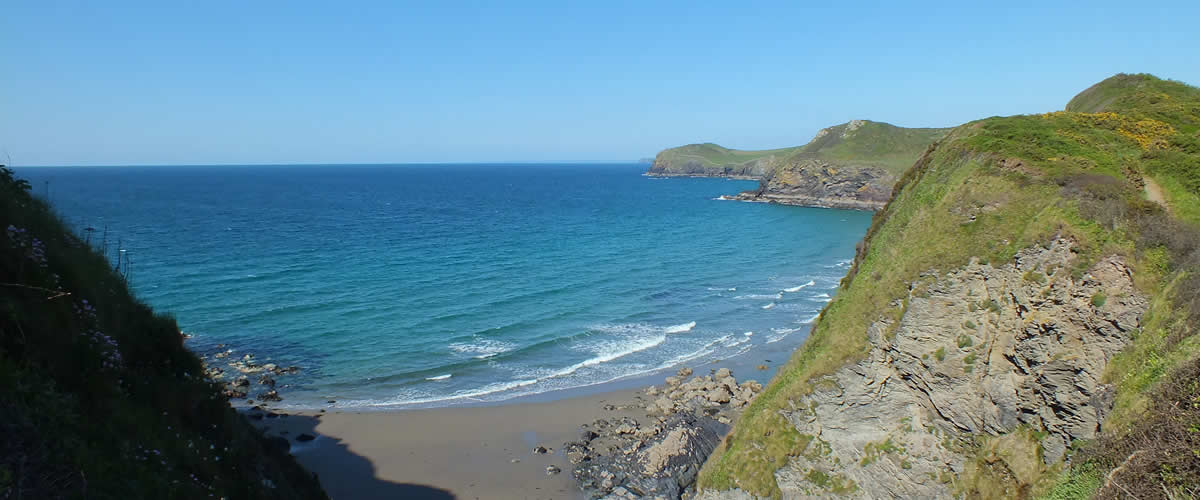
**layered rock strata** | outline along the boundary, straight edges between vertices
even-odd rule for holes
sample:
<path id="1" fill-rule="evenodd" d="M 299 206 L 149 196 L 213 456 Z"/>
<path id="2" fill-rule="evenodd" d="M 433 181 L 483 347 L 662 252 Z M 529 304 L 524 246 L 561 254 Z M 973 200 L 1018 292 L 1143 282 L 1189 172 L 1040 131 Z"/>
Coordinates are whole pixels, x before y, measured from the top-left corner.
<path id="1" fill-rule="evenodd" d="M 928 276 L 911 286 L 908 296 L 892 305 L 904 310 L 898 322 L 876 321 L 868 331 L 871 348 L 863 359 L 814 382 L 812 393 L 793 399 L 782 414 L 797 431 L 809 438 L 808 446 L 777 471 L 774 477 L 785 498 L 829 497 L 874 498 L 930 498 L 955 496 L 954 481 L 967 480 L 987 466 L 989 475 L 1009 478 L 1005 487 L 1015 496 L 1049 466 L 1062 460 L 1071 441 L 1095 437 L 1112 402 L 1113 388 L 1101 379 L 1109 360 L 1131 340 L 1149 300 L 1135 288 L 1132 271 L 1120 257 L 1105 257 L 1080 276 L 1071 275 L 1075 254 L 1071 242 L 1059 239 L 1046 248 L 1036 247 L 1020 252 L 1013 263 L 997 267 L 976 262 L 949 273 Z M 704 491 L 698 499 L 742 499 L 751 497 L 742 491 Z"/>

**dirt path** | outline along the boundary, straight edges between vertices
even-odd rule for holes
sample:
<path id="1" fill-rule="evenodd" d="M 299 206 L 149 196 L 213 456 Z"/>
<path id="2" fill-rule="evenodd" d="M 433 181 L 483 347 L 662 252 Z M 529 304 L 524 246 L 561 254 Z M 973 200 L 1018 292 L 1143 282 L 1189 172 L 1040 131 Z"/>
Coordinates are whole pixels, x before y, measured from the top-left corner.
<path id="1" fill-rule="evenodd" d="M 1143 177 L 1146 196 L 1148 200 L 1159 204 L 1169 211 L 1170 209 L 1162 189 L 1154 180 L 1148 177 Z"/>

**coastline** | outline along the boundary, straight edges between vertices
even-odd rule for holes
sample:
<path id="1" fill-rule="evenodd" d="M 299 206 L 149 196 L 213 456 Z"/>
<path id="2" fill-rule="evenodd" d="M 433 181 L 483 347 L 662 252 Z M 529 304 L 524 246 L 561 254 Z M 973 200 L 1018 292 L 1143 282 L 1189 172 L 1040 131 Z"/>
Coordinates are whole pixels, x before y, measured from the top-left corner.
<path id="1" fill-rule="evenodd" d="M 282 446 L 284 439 L 299 463 L 318 476 L 332 499 L 412 498 L 423 499 L 539 499 L 588 498 L 573 473 L 575 464 L 567 458 L 565 443 L 575 441 L 597 420 L 638 422 L 644 425 L 664 422 L 664 413 L 654 411 L 656 401 L 671 387 L 663 385 L 665 376 L 681 373 L 711 374 L 727 368 L 740 380 L 766 384 L 807 336 L 806 332 L 779 342 L 760 346 L 737 356 L 682 368 L 678 367 L 611 382 L 490 402 L 469 402 L 430 408 L 280 408 L 273 404 L 240 408 L 249 421 Z M 550 452 L 536 455 L 532 450 L 541 445 Z M 547 474 L 549 466 L 558 467 L 559 473 Z M 679 404 L 678 412 L 692 411 Z"/>
<path id="2" fill-rule="evenodd" d="M 697 470 L 742 411 L 764 386 L 751 378 L 739 384 L 727 368 L 713 369 L 688 381 L 692 368 L 682 368 L 664 384 L 540 402 L 382 411 L 276 412 L 257 407 L 242 412 L 274 444 L 285 447 L 305 469 L 316 475 L 332 499 L 370 499 L 405 498 L 437 500 L 459 498 L 518 499 L 590 498 L 639 486 L 652 492 L 661 487 L 673 497 L 692 487 Z M 657 453 L 663 457 L 652 473 L 648 462 Z M 672 441 L 677 435 L 692 436 L 679 443 Z"/>

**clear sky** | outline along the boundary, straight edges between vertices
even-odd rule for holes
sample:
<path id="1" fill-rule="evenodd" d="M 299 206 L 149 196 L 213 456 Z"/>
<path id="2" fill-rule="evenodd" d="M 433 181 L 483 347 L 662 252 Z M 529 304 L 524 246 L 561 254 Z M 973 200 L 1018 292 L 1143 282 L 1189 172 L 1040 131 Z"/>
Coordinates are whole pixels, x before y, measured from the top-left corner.
<path id="1" fill-rule="evenodd" d="M 1200 1 L 1080 2 L 1076 5 L 1006 2 L 923 4 L 904 2 L 710 2 L 433 2 L 103 1 L 74 3 L 4 0 L 0 10 L 0 160 L 16 165 L 72 165 L 627 160 L 649 157 L 665 147 L 709 141 L 736 148 L 783 147 L 806 143 L 819 128 L 861 117 L 908 126 L 948 126 L 983 117 L 1059 110 L 1075 93 L 1117 72 L 1145 72 L 1200 85 Z"/>

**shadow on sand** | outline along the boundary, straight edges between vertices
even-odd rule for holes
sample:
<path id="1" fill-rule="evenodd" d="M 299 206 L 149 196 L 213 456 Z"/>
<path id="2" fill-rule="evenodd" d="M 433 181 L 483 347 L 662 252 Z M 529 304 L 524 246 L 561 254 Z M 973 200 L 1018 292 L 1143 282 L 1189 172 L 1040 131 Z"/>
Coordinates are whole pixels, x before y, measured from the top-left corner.
<path id="1" fill-rule="evenodd" d="M 300 415 L 281 416 L 254 422 L 257 427 L 267 427 L 269 435 L 279 435 L 281 430 L 286 429 L 288 441 L 291 445 L 291 453 L 301 465 L 311 471 L 318 472 L 318 478 L 322 486 L 333 500 L 365 499 L 369 500 L 396 499 L 435 500 L 455 500 L 455 496 L 449 491 L 431 486 L 391 482 L 377 477 L 374 464 L 367 458 L 353 453 L 341 439 L 316 433 L 319 418 Z M 296 439 L 303 434 L 318 437 L 314 440 L 303 442 Z"/>

